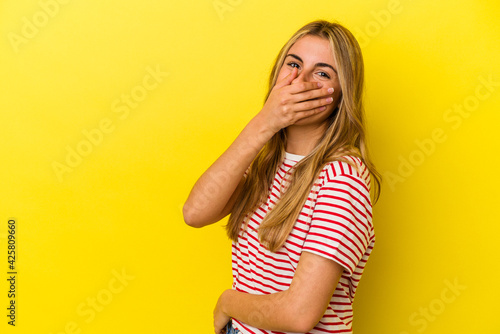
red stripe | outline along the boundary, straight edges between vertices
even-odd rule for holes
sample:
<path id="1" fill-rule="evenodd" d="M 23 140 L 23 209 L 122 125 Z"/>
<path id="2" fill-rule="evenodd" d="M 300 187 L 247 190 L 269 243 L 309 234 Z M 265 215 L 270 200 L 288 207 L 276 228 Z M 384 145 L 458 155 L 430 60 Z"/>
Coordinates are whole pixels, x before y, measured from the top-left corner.
<path id="1" fill-rule="evenodd" d="M 371 210 L 366 207 L 366 206 L 359 198 L 351 196 L 351 193 L 343 189 L 333 188 L 324 188 L 325 191 L 329 190 L 332 192 L 342 193 L 348 195 L 352 199 L 355 201 L 364 208 L 366 213 L 372 218 L 372 215 Z M 337 197 L 337 196 L 325 194 L 322 194 L 318 196 L 318 203 L 317 201 L 316 205 L 323 203 L 325 202 L 323 201 L 319 201 L 322 198 L 333 198 Z M 347 199 L 346 202 L 348 202 Z"/>
<path id="2" fill-rule="evenodd" d="M 324 194 L 320 197 L 324 198 L 328 198 L 334 200 L 345 202 L 350 206 L 343 206 L 331 203 L 321 201 L 320 204 L 327 205 L 334 207 L 337 207 L 347 211 L 348 210 L 347 208 L 349 207 L 354 209 L 358 213 L 366 219 L 368 219 L 368 217 L 359 209 L 355 206 L 348 200 L 345 198 L 337 196 Z M 366 211 L 366 208 L 363 204 L 363 207 Z"/>
<path id="3" fill-rule="evenodd" d="M 367 203 L 371 203 L 371 201 L 367 198 L 365 194 L 366 193 L 369 194 L 369 191 L 365 183 L 356 178 L 353 177 L 348 175 L 341 175 L 352 180 L 359 184 L 365 191 L 366 192 L 364 193 L 360 191 L 358 188 L 354 187 L 351 183 L 343 181 L 333 179 L 328 182 L 330 182 L 336 184 L 340 184 L 344 185 L 348 187 L 359 194 L 360 196 L 364 197 Z"/>
<path id="4" fill-rule="evenodd" d="M 247 331 L 252 334 L 258 334 L 252 331 L 241 323 L 241 322 L 235 319 L 232 320 L 238 323 L 237 324 L 239 325 L 239 328 L 243 328 Z"/>
<path id="5" fill-rule="evenodd" d="M 317 217 L 313 217 L 313 221 L 317 221 L 320 221 L 329 223 L 329 225 L 338 225 L 342 227 L 346 230 L 350 232 L 359 242 L 359 244 L 367 246 L 369 242 L 366 235 L 365 234 L 361 234 L 365 239 L 366 240 L 361 240 L 359 236 L 359 235 L 349 228 L 349 226 L 338 221 L 336 221 L 329 219 Z M 316 228 L 323 229 L 338 234 L 339 232 L 338 231 L 327 226 L 321 225 L 314 225 L 314 222 L 311 224 Z M 333 216 L 338 216 L 347 220 L 353 225 L 355 225 L 352 221 L 343 216 L 339 214 L 332 213 L 328 213 Z M 352 239 L 348 238 L 353 244 L 356 244 Z"/>
<path id="6" fill-rule="evenodd" d="M 321 238 L 322 240 L 327 239 L 332 241 L 337 242 L 343 246 L 353 254 L 355 259 L 357 259 L 358 258 L 352 248 L 347 245 L 341 241 L 342 240 L 334 237 L 319 233 L 315 233 L 311 232 L 310 234 L 311 236 L 315 236 Z M 326 247 L 330 250 L 332 251 L 336 251 L 340 252 L 341 251 L 337 248 L 333 248 L 332 244 L 326 242 L 315 240 L 311 238 L 305 244 L 312 243 L 320 244 Z M 345 239 L 350 239 L 346 236 L 342 234 L 339 234 Z M 362 255 L 363 253 L 356 244 L 356 246 Z M 356 265 L 356 261 L 352 260 L 353 264 Z M 349 258 L 353 258 L 350 255 Z"/>
<path id="7" fill-rule="evenodd" d="M 368 231 L 370 228 L 368 224 L 364 221 L 367 221 L 368 219 L 364 213 L 363 213 L 358 209 L 354 206 L 343 206 L 326 202 L 321 202 L 320 205 L 328 206 L 328 207 L 340 209 L 340 210 L 344 211 L 349 214 L 358 222 Z M 351 210 L 351 209 L 355 209 L 353 210 L 359 213 L 358 214 L 362 216 L 365 219 L 359 219 L 356 215 L 355 216 Z M 321 210 L 315 210 L 315 212 L 320 212 L 324 213 L 329 214 L 329 211 Z M 340 201 L 344 201 L 344 199 L 339 199 Z M 332 196 L 330 197 L 334 197 L 336 196 Z"/>
<path id="8" fill-rule="evenodd" d="M 268 294 L 268 292 L 262 290 L 256 287 L 249 286 L 249 285 L 241 281 L 239 281 L 239 286 L 247 287 L 248 291 L 241 291 L 248 293 L 252 292 L 253 294 L 256 291 L 260 293 L 261 294 Z M 242 276 L 240 273 L 240 277 Z"/>
<path id="9" fill-rule="evenodd" d="M 256 258 L 268 258 L 260 248 L 261 247 L 257 248 L 254 245 L 250 244 L 250 247 L 258 252 L 259 256 L 260 257 L 256 257 L 256 256 L 249 248 L 249 254 L 250 252 L 252 256 Z M 268 265 L 275 268 L 275 269 L 287 271 L 287 268 L 274 265 L 270 263 L 268 263 Z M 286 264 L 289 263 L 285 260 L 273 257 L 273 260 L 277 262 L 282 262 Z M 288 255 L 284 253 L 283 253 L 282 254 L 286 256 Z M 254 237 L 252 236 L 251 236 L 252 238 Z M 261 244 L 258 245 L 261 246 Z M 279 253 L 274 253 L 277 254 Z"/>
<path id="10" fill-rule="evenodd" d="M 266 288 L 272 290 L 272 293 L 279 292 L 284 290 L 284 288 L 277 288 L 269 284 L 262 283 L 267 281 L 266 278 L 259 274 L 255 272 L 254 271 L 253 275 L 260 276 L 263 280 L 259 281 L 255 281 L 254 277 L 248 277 L 245 275 L 241 273 L 239 275 L 239 279 L 244 278 L 246 281 L 251 282 L 254 284 L 254 289 L 260 291 L 265 294 L 269 294 L 271 292 L 258 289 L 257 286 L 264 288 Z M 273 282 L 277 285 L 279 283 Z M 281 284 L 279 285 L 283 285 L 285 284 Z M 287 286 L 286 284 L 285 287 Z"/>

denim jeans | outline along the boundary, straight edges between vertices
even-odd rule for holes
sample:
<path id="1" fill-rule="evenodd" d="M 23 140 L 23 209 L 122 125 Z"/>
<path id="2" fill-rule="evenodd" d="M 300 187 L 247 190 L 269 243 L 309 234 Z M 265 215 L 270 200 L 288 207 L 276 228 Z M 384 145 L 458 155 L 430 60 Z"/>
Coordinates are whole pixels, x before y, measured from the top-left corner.
<path id="1" fill-rule="evenodd" d="M 233 328 L 232 325 L 232 320 L 230 320 L 226 326 L 226 334 L 237 334 L 241 333 L 240 331 Z"/>

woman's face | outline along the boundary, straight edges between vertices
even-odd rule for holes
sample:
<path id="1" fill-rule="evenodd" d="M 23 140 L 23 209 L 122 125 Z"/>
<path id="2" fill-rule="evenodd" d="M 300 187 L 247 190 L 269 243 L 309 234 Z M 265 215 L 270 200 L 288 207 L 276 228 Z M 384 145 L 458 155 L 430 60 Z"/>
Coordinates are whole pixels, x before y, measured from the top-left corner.
<path id="1" fill-rule="evenodd" d="M 301 125 L 316 123 L 322 123 L 335 109 L 340 101 L 341 97 L 341 92 L 339 80 L 337 73 L 337 65 L 335 60 L 328 40 L 317 36 L 306 35 L 295 42 L 287 54 L 282 67 L 278 75 L 277 82 L 281 80 L 290 73 L 291 73 L 294 67 L 298 67 L 298 75 L 291 84 L 303 81 L 308 82 L 319 82 L 323 83 L 323 88 L 334 87 L 334 92 L 331 96 L 333 97 L 333 102 L 327 105 L 327 109 L 313 116 L 302 119 L 294 124 Z"/>

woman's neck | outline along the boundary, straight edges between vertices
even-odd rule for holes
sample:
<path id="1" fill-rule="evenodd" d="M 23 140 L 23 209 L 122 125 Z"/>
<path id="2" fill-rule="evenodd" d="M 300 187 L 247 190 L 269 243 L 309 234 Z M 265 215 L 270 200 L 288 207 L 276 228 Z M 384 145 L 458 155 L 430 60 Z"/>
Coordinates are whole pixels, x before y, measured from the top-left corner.
<path id="1" fill-rule="evenodd" d="M 286 146 L 285 150 L 289 153 L 298 155 L 307 156 L 316 146 L 319 140 L 323 135 L 326 129 L 324 123 L 322 124 L 300 125 L 292 125 L 288 126 L 285 130 L 287 140 L 286 141 Z"/>

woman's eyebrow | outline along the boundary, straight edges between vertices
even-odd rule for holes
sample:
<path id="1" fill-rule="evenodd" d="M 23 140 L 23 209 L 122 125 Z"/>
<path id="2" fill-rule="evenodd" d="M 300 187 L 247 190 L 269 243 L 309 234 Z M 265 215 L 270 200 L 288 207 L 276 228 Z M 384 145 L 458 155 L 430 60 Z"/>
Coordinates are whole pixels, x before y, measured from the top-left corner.
<path id="1" fill-rule="evenodd" d="M 320 62 L 315 64 L 315 67 L 328 67 L 332 69 L 336 74 L 338 72 L 329 64 Z M 290 56 L 298 60 L 303 63 L 303 60 L 298 56 L 294 54 L 288 54 L 287 57 Z"/>

